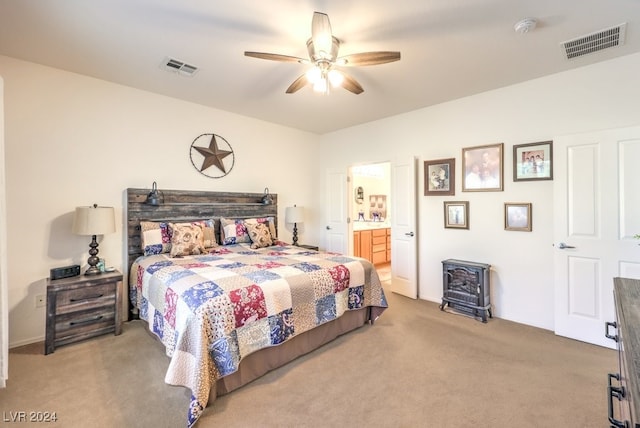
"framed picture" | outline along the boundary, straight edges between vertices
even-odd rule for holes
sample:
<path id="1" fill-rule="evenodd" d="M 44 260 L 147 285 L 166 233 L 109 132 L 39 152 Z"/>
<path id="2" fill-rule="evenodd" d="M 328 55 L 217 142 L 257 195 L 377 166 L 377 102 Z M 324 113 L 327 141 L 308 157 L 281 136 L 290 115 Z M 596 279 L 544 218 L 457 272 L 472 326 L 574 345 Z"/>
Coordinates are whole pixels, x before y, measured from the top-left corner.
<path id="1" fill-rule="evenodd" d="M 443 196 L 450 195 L 455 195 L 455 161 L 454 157 L 449 159 L 444 159 L 428 161 L 424 161 L 424 192 L 425 196 L 441 195 Z"/>
<path id="2" fill-rule="evenodd" d="M 448 228 L 469 229 L 469 201 L 444 201 L 444 227 Z"/>
<path id="3" fill-rule="evenodd" d="M 518 145 L 514 145 L 513 150 L 513 181 L 553 180 L 552 141 L 542 142 Z"/>
<path id="4" fill-rule="evenodd" d="M 503 143 L 497 144 L 472 147 L 462 149 L 463 174 L 462 179 L 462 191 L 503 191 Z"/>
<path id="5" fill-rule="evenodd" d="M 512 203 L 510 202 L 505 204 L 505 230 L 520 231 L 532 231 L 532 203 Z"/>

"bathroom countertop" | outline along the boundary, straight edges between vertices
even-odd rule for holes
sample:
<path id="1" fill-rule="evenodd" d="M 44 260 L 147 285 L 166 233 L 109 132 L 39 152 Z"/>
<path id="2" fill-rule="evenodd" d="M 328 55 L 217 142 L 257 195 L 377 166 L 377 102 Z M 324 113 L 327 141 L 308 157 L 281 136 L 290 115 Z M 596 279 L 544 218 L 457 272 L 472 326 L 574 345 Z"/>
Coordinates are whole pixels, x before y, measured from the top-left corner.
<path id="1" fill-rule="evenodd" d="M 353 231 L 367 230 L 385 228 L 390 228 L 390 222 L 386 221 L 379 222 L 379 221 L 373 222 L 375 221 L 353 221 Z"/>

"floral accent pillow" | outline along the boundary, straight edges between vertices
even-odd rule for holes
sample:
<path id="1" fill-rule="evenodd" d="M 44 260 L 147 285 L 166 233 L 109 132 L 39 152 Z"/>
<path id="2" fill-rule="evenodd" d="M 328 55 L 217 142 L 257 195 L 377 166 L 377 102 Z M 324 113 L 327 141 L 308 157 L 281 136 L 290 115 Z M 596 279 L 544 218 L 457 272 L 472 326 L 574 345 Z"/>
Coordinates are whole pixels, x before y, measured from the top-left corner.
<path id="1" fill-rule="evenodd" d="M 204 238 L 202 229 L 199 225 L 191 223 L 169 223 L 172 230 L 171 247 L 170 255 L 172 257 L 203 254 L 205 250 L 204 243 Z"/>
<path id="2" fill-rule="evenodd" d="M 141 244 L 144 255 L 148 255 L 165 253 L 169 253 L 171 249 L 171 231 L 168 223 L 162 222 L 140 221 L 141 231 Z"/>
<path id="3" fill-rule="evenodd" d="M 252 242 L 251 247 L 254 249 L 266 247 L 273 245 L 273 239 L 270 231 L 267 225 L 263 223 L 246 223 L 246 227 L 250 238 Z"/>

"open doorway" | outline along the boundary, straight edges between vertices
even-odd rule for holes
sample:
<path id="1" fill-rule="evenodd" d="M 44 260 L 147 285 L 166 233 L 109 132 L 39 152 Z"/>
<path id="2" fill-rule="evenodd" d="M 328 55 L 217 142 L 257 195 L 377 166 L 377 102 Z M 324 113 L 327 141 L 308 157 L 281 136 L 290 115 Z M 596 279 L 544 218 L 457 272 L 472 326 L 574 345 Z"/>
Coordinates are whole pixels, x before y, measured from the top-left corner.
<path id="1" fill-rule="evenodd" d="M 372 163 L 350 167 L 351 186 L 348 207 L 351 221 L 349 231 L 351 243 L 350 247 L 352 255 L 370 260 L 376 267 L 383 281 L 391 275 L 391 221 L 390 217 L 391 209 L 391 162 Z"/>

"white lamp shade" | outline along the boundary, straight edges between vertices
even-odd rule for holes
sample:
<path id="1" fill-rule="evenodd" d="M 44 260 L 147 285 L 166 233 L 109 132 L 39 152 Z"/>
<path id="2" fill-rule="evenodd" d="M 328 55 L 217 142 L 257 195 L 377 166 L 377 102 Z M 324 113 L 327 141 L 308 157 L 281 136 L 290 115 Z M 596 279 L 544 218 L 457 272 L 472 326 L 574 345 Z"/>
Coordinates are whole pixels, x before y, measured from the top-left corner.
<path id="1" fill-rule="evenodd" d="M 304 217 L 304 207 L 295 206 L 291 207 L 287 207 L 285 211 L 285 223 L 303 223 Z"/>
<path id="2" fill-rule="evenodd" d="M 114 207 L 84 206 L 82 207 L 76 207 L 72 230 L 74 234 L 83 235 L 101 235 L 115 232 L 115 222 Z"/>

